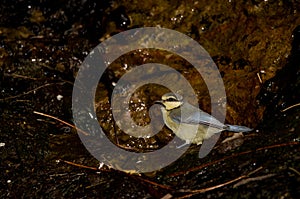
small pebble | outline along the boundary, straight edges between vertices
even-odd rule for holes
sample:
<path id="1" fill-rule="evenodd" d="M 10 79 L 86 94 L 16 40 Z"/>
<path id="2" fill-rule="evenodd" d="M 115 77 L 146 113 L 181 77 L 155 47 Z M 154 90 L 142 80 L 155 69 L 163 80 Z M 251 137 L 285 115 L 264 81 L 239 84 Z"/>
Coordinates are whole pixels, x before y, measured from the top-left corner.
<path id="1" fill-rule="evenodd" d="M 59 101 L 64 97 L 62 95 L 57 95 L 57 100 Z"/>

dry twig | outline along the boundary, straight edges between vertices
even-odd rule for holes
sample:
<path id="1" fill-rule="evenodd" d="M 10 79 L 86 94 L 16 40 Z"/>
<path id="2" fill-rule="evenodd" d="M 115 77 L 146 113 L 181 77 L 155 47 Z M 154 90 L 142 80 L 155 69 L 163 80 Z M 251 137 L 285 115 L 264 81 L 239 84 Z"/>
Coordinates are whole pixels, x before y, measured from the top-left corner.
<path id="1" fill-rule="evenodd" d="M 186 171 L 182 171 L 174 173 L 168 176 L 172 177 L 176 177 L 177 176 L 186 174 L 187 172 L 191 172 L 195 171 L 200 170 L 211 165 L 213 165 L 231 158 L 237 157 L 242 155 L 254 152 L 261 151 L 266 149 L 270 149 L 275 148 L 287 146 L 298 145 L 300 144 L 299 142 L 287 142 L 289 143 L 284 143 L 273 145 L 267 146 L 252 150 L 246 151 L 240 153 L 234 154 L 230 156 L 226 157 L 210 162 L 203 165 L 198 166 L 187 170 Z"/>
<path id="2" fill-rule="evenodd" d="M 76 127 L 76 126 L 62 120 L 53 116 L 43 113 L 35 111 L 33 113 L 44 116 L 50 118 L 51 118 L 60 122 L 72 128 L 77 129 L 78 132 L 82 133 L 82 134 L 87 136 L 90 135 L 90 134 Z"/>
<path id="3" fill-rule="evenodd" d="M 36 91 L 42 88 L 56 84 L 56 85 L 59 84 L 63 84 L 66 82 L 61 82 L 63 83 L 48 83 L 38 87 L 34 89 L 28 91 L 24 93 L 13 96 L 8 97 L 1 99 L 0 100 L 1 101 L 3 101 L 16 98 L 20 97 L 24 95 L 27 95 Z"/>
<path id="4" fill-rule="evenodd" d="M 87 166 L 79 164 L 73 162 L 60 159 L 56 161 L 59 162 L 63 162 L 70 165 L 86 169 L 88 169 L 96 171 L 103 171 L 108 172 L 112 171 L 119 172 L 123 174 L 147 183 L 166 190 L 173 190 L 172 188 L 166 185 L 159 184 L 155 182 L 151 181 L 147 179 L 145 179 L 137 175 L 133 175 L 130 173 L 118 170 L 114 170 L 112 169 L 108 170 L 104 170 L 99 168 Z"/>
<path id="5" fill-rule="evenodd" d="M 286 108 L 280 111 L 283 112 L 284 112 L 295 107 L 300 106 L 300 103 L 296 103 L 298 104 L 295 104 Z"/>
<path id="6" fill-rule="evenodd" d="M 252 171 L 249 173 L 245 175 L 240 176 L 234 179 L 221 184 L 216 185 L 211 187 L 195 190 L 185 190 L 181 191 L 184 192 L 191 193 L 186 195 L 185 195 L 181 197 L 178 198 L 187 198 L 197 194 L 204 193 L 208 191 L 209 191 L 226 186 L 242 179 L 246 178 L 262 169 L 262 167 L 260 167 L 256 169 L 257 170 Z"/>

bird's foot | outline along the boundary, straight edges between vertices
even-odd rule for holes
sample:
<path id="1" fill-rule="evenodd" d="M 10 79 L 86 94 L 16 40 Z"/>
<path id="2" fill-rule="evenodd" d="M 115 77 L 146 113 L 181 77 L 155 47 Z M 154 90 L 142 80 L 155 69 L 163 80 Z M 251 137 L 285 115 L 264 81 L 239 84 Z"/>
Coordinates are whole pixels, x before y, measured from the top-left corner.
<path id="1" fill-rule="evenodd" d="M 176 146 L 177 149 L 179 149 L 187 145 L 190 145 L 190 143 L 191 142 L 187 141 L 185 143 L 179 146 Z"/>

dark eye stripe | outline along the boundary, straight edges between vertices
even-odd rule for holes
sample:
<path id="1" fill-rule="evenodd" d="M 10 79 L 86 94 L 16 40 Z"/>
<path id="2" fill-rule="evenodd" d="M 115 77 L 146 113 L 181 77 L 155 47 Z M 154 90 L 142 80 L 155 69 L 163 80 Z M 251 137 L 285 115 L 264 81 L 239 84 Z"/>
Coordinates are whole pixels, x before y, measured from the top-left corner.
<path id="1" fill-rule="evenodd" d="M 162 101 L 172 102 L 176 102 L 179 101 L 175 98 L 169 98 L 165 100 Z"/>

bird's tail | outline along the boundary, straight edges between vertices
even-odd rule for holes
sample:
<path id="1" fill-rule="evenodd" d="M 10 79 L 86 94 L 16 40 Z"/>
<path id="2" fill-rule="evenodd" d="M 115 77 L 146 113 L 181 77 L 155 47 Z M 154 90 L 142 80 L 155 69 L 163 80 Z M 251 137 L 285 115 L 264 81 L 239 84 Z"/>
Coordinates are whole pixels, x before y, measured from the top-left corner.
<path id="1" fill-rule="evenodd" d="M 254 130 L 252 129 L 244 126 L 232 125 L 225 125 L 227 126 L 226 130 L 234 132 L 248 132 Z"/>

